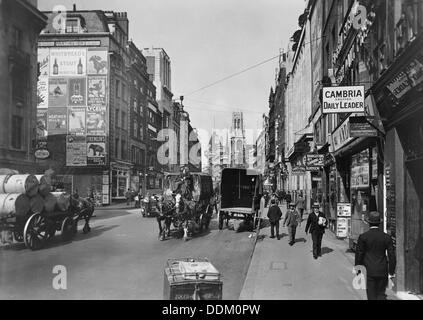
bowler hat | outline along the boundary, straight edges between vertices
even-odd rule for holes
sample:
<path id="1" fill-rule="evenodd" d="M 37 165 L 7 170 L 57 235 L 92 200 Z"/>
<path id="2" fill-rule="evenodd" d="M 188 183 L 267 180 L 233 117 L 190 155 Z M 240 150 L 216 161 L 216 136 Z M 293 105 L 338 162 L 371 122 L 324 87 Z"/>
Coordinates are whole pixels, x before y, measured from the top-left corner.
<path id="1" fill-rule="evenodd" d="M 312 206 L 312 208 L 320 208 L 320 204 L 317 202 L 315 202 Z"/>
<path id="2" fill-rule="evenodd" d="M 295 208 L 296 206 L 296 205 L 292 203 L 288 206 L 291 208 Z"/>
<path id="3" fill-rule="evenodd" d="M 381 222 L 381 216 L 379 212 L 375 211 L 371 212 L 370 212 L 368 216 L 367 221 L 370 224 L 380 224 Z"/>

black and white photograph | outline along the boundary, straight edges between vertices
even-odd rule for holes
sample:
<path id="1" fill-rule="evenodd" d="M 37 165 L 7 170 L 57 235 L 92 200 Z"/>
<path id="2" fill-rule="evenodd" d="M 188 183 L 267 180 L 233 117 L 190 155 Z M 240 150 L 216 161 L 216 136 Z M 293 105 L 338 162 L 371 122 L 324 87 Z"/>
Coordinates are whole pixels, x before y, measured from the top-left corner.
<path id="1" fill-rule="evenodd" d="M 316 306 L 326 315 L 335 301 L 423 301 L 423 0 L 0 0 L 0 300 L 118 300 L 143 302 L 159 301 L 160 305 L 146 305 L 153 313 L 152 319 L 177 317 L 202 319 L 227 316 L 235 318 L 270 317 L 286 307 L 273 301 L 332 302 Z M 316 310 L 287 304 L 286 309 Z M 194 300 L 208 301 L 207 305 L 188 302 Z"/>

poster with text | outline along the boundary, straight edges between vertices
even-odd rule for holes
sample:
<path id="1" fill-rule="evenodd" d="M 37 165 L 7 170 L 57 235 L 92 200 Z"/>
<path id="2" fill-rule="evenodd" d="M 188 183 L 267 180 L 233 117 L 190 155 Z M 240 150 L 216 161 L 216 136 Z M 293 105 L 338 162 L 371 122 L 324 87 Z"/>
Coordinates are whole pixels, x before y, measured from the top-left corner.
<path id="1" fill-rule="evenodd" d="M 106 137 L 104 136 L 87 136 L 87 165 L 96 166 L 102 166 L 106 165 Z"/>
<path id="2" fill-rule="evenodd" d="M 67 80 L 64 78 L 50 78 L 49 81 L 49 101 L 48 103 L 49 107 L 62 107 L 67 106 Z"/>
<path id="3" fill-rule="evenodd" d="M 66 143 L 66 165 L 72 167 L 82 167 L 87 166 L 86 138 L 81 136 L 67 136 Z"/>
<path id="4" fill-rule="evenodd" d="M 86 78 L 71 78 L 70 80 L 69 78 L 68 97 L 69 95 L 68 104 L 70 106 L 86 106 L 87 102 L 86 97 Z"/>
<path id="5" fill-rule="evenodd" d="M 37 84 L 37 107 L 41 109 L 45 109 L 48 108 L 49 90 L 49 82 L 48 77 L 44 77 L 40 78 Z"/>
<path id="6" fill-rule="evenodd" d="M 37 118 L 36 133 L 36 137 L 37 141 L 42 139 L 46 138 L 48 134 L 47 125 L 47 116 L 48 110 L 46 109 L 38 109 L 37 112 Z"/>
<path id="7" fill-rule="evenodd" d="M 67 108 L 65 107 L 58 107 L 56 108 L 50 108 L 48 111 L 48 131 L 49 135 L 54 135 L 67 134 Z"/>
<path id="8" fill-rule="evenodd" d="M 68 130 L 69 134 L 78 135 L 85 135 L 86 133 L 86 107 L 72 107 L 68 108 Z"/>
<path id="9" fill-rule="evenodd" d="M 40 77 L 48 77 L 49 75 L 49 58 L 50 50 L 47 48 L 38 48 L 38 60 L 40 71 Z"/>
<path id="10" fill-rule="evenodd" d="M 88 105 L 91 106 L 105 106 L 106 104 L 106 77 L 89 77 L 88 80 Z"/>
<path id="11" fill-rule="evenodd" d="M 107 50 L 101 50 L 95 49 L 93 50 L 88 50 L 87 58 L 87 62 L 88 74 L 91 75 L 106 75 L 108 72 L 108 54 Z"/>
<path id="12" fill-rule="evenodd" d="M 106 107 L 104 106 L 88 106 L 87 108 L 86 123 L 87 129 L 87 133 L 88 135 L 99 136 L 106 135 L 106 118 L 107 120 Z"/>
<path id="13" fill-rule="evenodd" d="M 59 49 L 50 49 L 50 76 L 86 76 L 86 49 L 82 48 L 63 48 Z"/>

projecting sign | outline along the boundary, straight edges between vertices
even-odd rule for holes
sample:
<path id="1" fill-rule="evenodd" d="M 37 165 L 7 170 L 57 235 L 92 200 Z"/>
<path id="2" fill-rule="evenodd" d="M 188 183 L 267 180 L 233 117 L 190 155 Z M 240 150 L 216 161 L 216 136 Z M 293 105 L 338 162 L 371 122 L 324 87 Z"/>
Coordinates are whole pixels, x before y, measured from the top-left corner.
<path id="1" fill-rule="evenodd" d="M 319 171 L 324 165 L 324 155 L 313 154 L 310 154 L 306 155 L 306 170 L 309 171 Z"/>
<path id="2" fill-rule="evenodd" d="M 323 102 L 322 111 L 324 114 L 337 113 L 365 113 L 365 90 L 364 86 L 349 86 L 347 87 L 331 87 L 323 88 Z"/>

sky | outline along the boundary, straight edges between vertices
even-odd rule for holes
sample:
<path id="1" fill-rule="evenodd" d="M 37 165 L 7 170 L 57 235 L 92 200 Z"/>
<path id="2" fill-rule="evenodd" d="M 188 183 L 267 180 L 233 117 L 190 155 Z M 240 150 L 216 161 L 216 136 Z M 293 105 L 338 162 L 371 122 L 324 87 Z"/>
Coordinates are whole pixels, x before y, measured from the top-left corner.
<path id="1" fill-rule="evenodd" d="M 185 108 L 190 114 L 192 126 L 210 133 L 214 129 L 230 129 L 232 111 L 244 111 L 245 127 L 255 133 L 262 128 L 262 113 L 268 113 L 268 101 L 270 89 L 275 83 L 275 75 L 278 64 L 277 58 L 244 73 L 199 92 L 192 92 L 279 55 L 281 50 L 287 50 L 290 36 L 298 29 L 298 17 L 304 11 L 306 4 L 305 0 L 121 0 L 117 1 L 103 0 L 38 0 L 38 6 L 41 11 L 52 11 L 55 5 L 63 5 L 71 11 L 74 3 L 78 10 L 111 10 L 119 12 L 128 12 L 129 24 L 129 36 L 140 49 L 153 46 L 164 48 L 170 57 L 172 72 L 172 91 L 176 100 L 183 94 Z M 208 142 L 204 136 L 199 136 L 204 148 Z"/>

